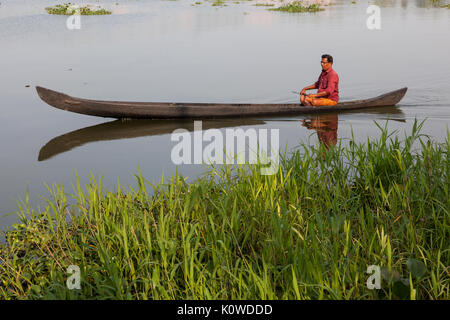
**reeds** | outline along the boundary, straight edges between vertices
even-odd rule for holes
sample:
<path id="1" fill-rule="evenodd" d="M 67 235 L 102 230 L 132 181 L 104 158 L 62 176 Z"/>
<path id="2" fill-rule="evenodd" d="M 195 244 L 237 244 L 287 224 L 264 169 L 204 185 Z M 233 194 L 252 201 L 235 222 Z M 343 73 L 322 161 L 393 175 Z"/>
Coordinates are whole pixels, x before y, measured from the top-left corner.
<path id="1" fill-rule="evenodd" d="M 321 299 L 449 299 L 449 239 L 450 133 L 443 144 L 434 143 L 419 134 L 420 125 L 416 123 L 411 134 L 400 140 L 383 128 L 379 139 L 360 144 L 350 141 L 347 147 L 340 144 L 333 148 L 301 146 L 293 155 L 282 157 L 282 166 L 275 176 L 262 176 L 258 166 L 242 166 L 213 168 L 195 182 L 189 183 L 176 172 L 167 183 L 150 184 L 139 172 L 136 176 L 139 188 L 107 192 L 100 181 L 91 180 L 84 190 L 77 181 L 73 195 L 67 195 L 63 185 L 49 188 L 51 196 L 44 210 L 31 210 L 27 198 L 19 207 L 20 223 L 5 233 L 6 245 L 0 246 L 0 299 Z M 371 290 L 366 287 L 367 269 L 371 265 L 380 266 L 383 278 L 381 290 Z M 68 265 L 78 265 L 81 270 L 81 290 L 69 290 L 66 286 Z"/>

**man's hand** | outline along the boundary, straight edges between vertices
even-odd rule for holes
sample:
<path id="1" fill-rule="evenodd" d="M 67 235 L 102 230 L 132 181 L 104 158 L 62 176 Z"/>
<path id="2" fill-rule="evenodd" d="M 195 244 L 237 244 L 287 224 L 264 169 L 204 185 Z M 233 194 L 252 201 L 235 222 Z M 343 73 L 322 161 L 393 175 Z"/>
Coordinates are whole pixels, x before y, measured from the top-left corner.
<path id="1" fill-rule="evenodd" d="M 306 90 L 307 89 L 303 88 L 300 93 L 300 95 L 305 95 L 306 91 Z"/>

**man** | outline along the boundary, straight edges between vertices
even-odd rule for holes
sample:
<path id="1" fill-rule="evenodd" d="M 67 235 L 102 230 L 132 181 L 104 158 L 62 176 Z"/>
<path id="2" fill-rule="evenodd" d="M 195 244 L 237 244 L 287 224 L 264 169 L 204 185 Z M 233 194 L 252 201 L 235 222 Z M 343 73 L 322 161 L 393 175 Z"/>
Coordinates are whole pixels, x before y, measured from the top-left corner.
<path id="1" fill-rule="evenodd" d="M 307 87 L 303 88 L 300 94 L 300 100 L 302 105 L 307 106 L 313 106 L 317 107 L 322 106 L 332 106 L 337 104 L 339 100 L 339 92 L 338 88 L 339 82 L 339 78 L 336 72 L 332 68 L 333 61 L 333 57 L 327 54 L 324 54 L 321 61 L 322 71 L 317 82 Z M 306 90 L 318 89 L 318 92 L 316 94 L 312 94 L 306 95 Z"/>

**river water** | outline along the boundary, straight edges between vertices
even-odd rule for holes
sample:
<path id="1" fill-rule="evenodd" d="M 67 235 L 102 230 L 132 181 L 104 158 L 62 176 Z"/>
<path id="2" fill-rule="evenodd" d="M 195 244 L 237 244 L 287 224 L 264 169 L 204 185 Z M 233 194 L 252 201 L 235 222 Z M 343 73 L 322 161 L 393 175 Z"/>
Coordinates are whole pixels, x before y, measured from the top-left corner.
<path id="1" fill-rule="evenodd" d="M 70 113 L 52 108 L 39 99 L 33 86 L 39 85 L 78 97 L 108 100 L 154 101 L 294 103 L 298 98 L 292 93 L 316 81 L 320 71 L 320 54 L 327 53 L 334 55 L 334 68 L 340 76 L 340 99 L 345 100 L 367 98 L 403 87 L 409 88 L 405 98 L 395 107 L 325 116 L 319 119 L 308 116 L 280 117 L 238 120 L 204 121 L 203 128 L 219 128 L 223 131 L 228 127 L 279 129 L 281 149 L 293 150 L 301 141 L 313 144 L 324 138 L 314 130 L 322 123 L 333 128 L 339 140 L 353 136 L 359 141 L 378 137 L 380 132 L 375 123 L 387 124 L 389 130 L 398 130 L 399 134 L 410 132 L 414 119 L 427 120 L 422 131 L 441 143 L 445 139 L 450 118 L 450 40 L 450 10 L 434 6 L 428 1 L 336 1 L 323 12 L 296 14 L 268 11 L 266 7 L 254 6 L 255 1 L 230 2 L 224 7 L 212 6 L 210 1 L 193 6 L 194 1 L 121 0 L 93 2 L 113 11 L 110 16 L 82 16 L 80 30 L 69 30 L 66 26 L 67 17 L 48 15 L 43 8 L 63 2 L 40 0 L 1 0 L 0 9 L 0 121 L 0 230 L 17 221 L 14 215 L 2 216 L 17 209 L 16 201 L 25 198 L 27 186 L 33 208 L 45 204 L 39 196 L 49 196 L 44 184 L 63 183 L 69 193 L 77 171 L 82 184 L 88 183 L 90 172 L 96 177 L 103 176 L 103 183 L 113 191 L 118 183 L 135 185 L 133 175 L 139 168 L 149 181 L 159 181 L 162 175 L 169 176 L 176 170 L 192 179 L 205 170 L 202 165 L 175 165 L 171 159 L 172 142 L 170 133 L 177 128 L 193 129 L 193 121 L 139 121 L 125 122 Z M 367 9 L 370 4 L 380 5 L 381 30 L 367 29 Z"/>

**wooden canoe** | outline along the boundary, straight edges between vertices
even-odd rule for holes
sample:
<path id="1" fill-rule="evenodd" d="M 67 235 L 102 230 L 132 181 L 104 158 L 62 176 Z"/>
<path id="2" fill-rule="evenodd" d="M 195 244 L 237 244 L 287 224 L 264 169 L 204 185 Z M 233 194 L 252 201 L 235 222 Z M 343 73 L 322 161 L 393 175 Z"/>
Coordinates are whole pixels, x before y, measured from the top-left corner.
<path id="1" fill-rule="evenodd" d="M 92 100 L 73 97 L 65 94 L 38 86 L 36 89 L 41 99 L 50 105 L 56 108 L 81 114 L 104 117 L 116 118 L 167 119 L 212 118 L 235 117 L 244 117 L 278 115 L 310 114 L 314 113 L 333 112 L 385 106 L 392 106 L 396 104 L 402 99 L 406 92 L 407 88 L 397 90 L 372 98 L 361 100 L 342 102 L 335 106 L 321 107 L 305 107 L 298 104 L 250 104 L 234 103 L 230 104 L 220 103 L 179 103 L 157 102 L 128 102 L 112 101 Z"/>

